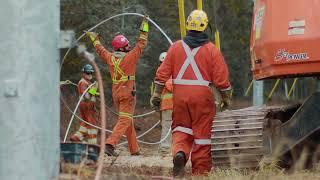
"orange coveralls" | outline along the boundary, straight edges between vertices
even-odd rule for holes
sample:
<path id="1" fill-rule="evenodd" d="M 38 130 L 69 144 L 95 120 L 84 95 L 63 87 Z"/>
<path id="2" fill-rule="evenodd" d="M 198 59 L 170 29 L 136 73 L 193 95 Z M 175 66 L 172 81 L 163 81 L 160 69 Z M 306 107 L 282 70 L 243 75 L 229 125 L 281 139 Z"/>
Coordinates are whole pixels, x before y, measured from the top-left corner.
<path id="1" fill-rule="evenodd" d="M 116 107 L 119 113 L 118 121 L 113 129 L 113 133 L 105 140 L 106 144 L 110 144 L 114 147 L 117 145 L 121 137 L 125 134 L 127 138 L 130 153 L 133 154 L 139 152 L 139 146 L 137 141 L 136 134 L 134 127 L 133 117 L 135 106 L 136 101 L 134 93 L 135 89 L 135 79 L 136 65 L 147 43 L 147 40 L 140 38 L 137 43 L 135 47 L 130 51 L 126 53 L 117 51 L 112 54 L 101 45 L 96 45 L 96 52 L 109 67 L 110 74 L 113 82 L 112 88 L 113 100 Z"/>
<path id="2" fill-rule="evenodd" d="M 172 76 L 173 82 L 173 122 L 172 126 L 173 150 L 173 155 L 182 150 L 188 159 L 191 152 L 192 172 L 193 175 L 204 174 L 208 173 L 212 168 L 211 147 L 211 130 L 213 119 L 215 115 L 215 111 L 214 98 L 208 85 L 212 84 L 222 91 L 230 89 L 231 87 L 228 77 L 229 73 L 223 57 L 220 51 L 210 42 L 191 50 L 186 43 L 181 40 L 176 42 L 170 47 L 167 55 L 164 61 L 158 69 L 156 74 L 155 83 L 162 85 Z"/>
<path id="3" fill-rule="evenodd" d="M 173 100 L 173 96 L 172 92 L 173 90 L 172 79 L 170 79 L 165 83 L 165 87 L 162 92 L 161 99 L 161 124 L 162 128 L 161 133 L 161 139 L 165 138 L 167 134 L 171 127 L 172 121 Z M 171 133 L 170 133 L 166 139 L 160 143 L 159 148 L 159 152 L 163 153 L 167 153 L 171 151 L 172 138 Z"/>
<path id="4" fill-rule="evenodd" d="M 83 141 L 84 138 L 87 138 L 88 143 L 95 144 L 97 143 L 97 136 L 98 130 L 95 128 L 81 121 L 79 130 L 76 132 L 72 138 L 74 140 Z M 90 123 L 94 125 L 97 125 L 97 114 L 95 106 L 95 102 L 93 101 L 83 99 L 80 103 L 80 117 Z M 83 78 L 79 81 L 77 88 L 79 96 L 81 96 L 84 92 L 91 84 L 91 82 L 89 82 Z"/>

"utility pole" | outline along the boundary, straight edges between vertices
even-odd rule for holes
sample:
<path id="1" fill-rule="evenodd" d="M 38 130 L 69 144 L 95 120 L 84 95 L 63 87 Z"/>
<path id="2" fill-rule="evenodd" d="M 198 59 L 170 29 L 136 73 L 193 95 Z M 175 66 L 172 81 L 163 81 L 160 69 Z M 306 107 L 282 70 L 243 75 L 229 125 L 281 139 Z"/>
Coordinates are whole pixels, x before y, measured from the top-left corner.
<path id="1" fill-rule="evenodd" d="M 59 91 L 59 52 L 58 45 L 60 26 L 59 22 L 60 6 L 59 0 L 52 0 L 48 1 L 38 0 L 2 0 L 0 8 L 1 15 L 0 18 L 0 52 L 1 56 L 0 73 L 0 137 L 0 179 L 7 180 L 45 180 L 58 179 L 60 150 L 59 152 L 59 130 L 60 114 Z"/>
<path id="2" fill-rule="evenodd" d="M 253 85 L 253 106 L 262 106 L 264 103 L 264 85 L 262 80 L 258 81 L 254 80 Z"/>
<path id="3" fill-rule="evenodd" d="M 263 80 L 258 81 L 254 80 L 253 83 L 253 106 L 262 106 L 264 103 L 264 84 Z M 256 0 L 252 0 L 255 5 Z"/>
<path id="4" fill-rule="evenodd" d="M 181 39 L 185 37 L 186 35 L 185 19 L 184 4 L 184 0 L 178 0 L 179 15 L 180 29 Z"/>

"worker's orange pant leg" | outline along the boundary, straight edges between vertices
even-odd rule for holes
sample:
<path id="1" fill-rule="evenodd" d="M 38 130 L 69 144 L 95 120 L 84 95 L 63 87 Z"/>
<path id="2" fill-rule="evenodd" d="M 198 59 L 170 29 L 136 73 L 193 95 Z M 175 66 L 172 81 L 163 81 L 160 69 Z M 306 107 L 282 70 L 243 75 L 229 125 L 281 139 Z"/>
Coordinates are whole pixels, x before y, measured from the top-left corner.
<path id="1" fill-rule="evenodd" d="M 98 130 L 95 128 L 83 122 L 80 123 L 80 127 L 79 130 L 73 135 L 76 137 L 81 141 L 85 139 L 86 138 L 88 142 L 88 143 L 95 144 L 97 143 L 97 136 Z M 81 102 L 80 107 L 80 117 L 84 120 L 91 124 L 96 125 L 97 125 L 97 113 L 93 102 Z"/>
<path id="2" fill-rule="evenodd" d="M 182 151 L 185 153 L 187 160 L 188 160 L 190 152 L 191 152 L 193 144 L 193 136 L 179 131 L 176 131 L 172 133 L 172 151 L 173 157 L 177 152 Z"/>
<path id="3" fill-rule="evenodd" d="M 215 111 L 214 102 L 213 98 L 209 90 L 204 89 L 200 88 L 200 90 L 188 89 L 184 89 L 180 92 L 178 91 L 182 89 L 177 88 L 174 93 L 174 98 L 173 123 L 172 127 L 173 131 L 173 155 L 180 151 L 184 152 L 188 159 L 191 151 L 192 173 L 194 175 L 202 175 L 207 173 L 211 170 L 212 166 L 211 149 L 211 131 L 212 123 Z"/>
<path id="4" fill-rule="evenodd" d="M 95 109 L 95 104 L 92 102 L 82 102 L 80 105 L 80 117 L 91 124 L 96 125 L 97 125 L 97 113 Z M 80 125 L 87 127 L 93 127 L 83 122 L 81 122 Z"/>
<path id="5" fill-rule="evenodd" d="M 98 129 L 96 129 L 96 128 L 89 125 L 85 125 L 87 126 L 87 142 L 91 144 L 97 144 L 97 139 Z M 97 114 L 94 108 L 90 107 L 92 108 L 90 108 L 85 112 L 86 114 L 85 113 L 86 120 L 90 123 L 94 125 L 97 125 Z"/>
<path id="6" fill-rule="evenodd" d="M 134 112 L 135 104 L 135 98 L 131 96 L 127 96 L 129 97 L 119 98 L 120 99 L 114 98 L 115 104 L 117 104 L 119 114 L 118 121 L 114 128 L 113 127 L 113 132 L 110 137 L 106 139 L 106 144 L 110 144 L 114 146 L 115 147 L 118 143 L 120 139 L 123 135 L 127 135 L 128 144 L 130 153 L 133 154 L 139 152 L 139 147 L 136 136 L 133 119 L 132 117 Z"/>

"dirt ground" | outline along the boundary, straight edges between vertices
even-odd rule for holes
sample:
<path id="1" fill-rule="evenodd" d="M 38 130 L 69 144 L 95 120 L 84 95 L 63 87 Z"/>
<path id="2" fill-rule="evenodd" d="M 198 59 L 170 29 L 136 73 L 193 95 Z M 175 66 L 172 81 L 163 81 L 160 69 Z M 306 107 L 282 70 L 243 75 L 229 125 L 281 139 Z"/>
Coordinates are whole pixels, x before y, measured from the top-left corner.
<path id="1" fill-rule="evenodd" d="M 140 143 L 142 155 L 138 156 L 130 156 L 126 146 L 118 146 L 116 152 L 120 155 L 117 157 L 106 157 L 103 170 L 103 179 L 172 179 L 172 158 L 170 153 L 163 155 L 158 153 L 158 145 L 145 145 Z M 272 167 L 266 169 L 250 171 L 222 170 L 217 169 L 210 174 L 209 177 L 199 178 L 192 178 L 195 179 L 241 179 L 293 179 L 301 179 L 305 180 L 314 179 L 320 179 L 320 168 L 310 171 L 297 172 L 290 174 L 276 168 Z M 76 179 L 94 179 L 96 167 L 93 163 L 86 164 L 85 162 L 80 164 L 61 164 L 61 170 L 59 179 L 63 180 Z M 159 114 L 155 113 L 146 117 L 135 119 L 135 127 L 138 136 L 143 133 L 154 125 L 159 119 Z M 60 133 L 62 142 L 70 119 L 72 115 L 61 102 L 61 126 Z M 75 90 L 66 90 L 61 94 L 72 110 L 74 109 L 78 96 L 73 91 Z M 141 140 L 149 142 L 156 142 L 160 140 L 161 126 L 159 125 L 149 133 L 140 139 Z M 116 122 L 116 116 L 109 113 L 107 121 L 107 129 L 111 130 Z M 78 129 L 79 125 L 79 120 L 75 119 L 68 137 Z M 235 102 L 234 108 L 245 107 L 251 104 L 247 102 Z M 149 111 L 152 109 L 140 107 L 136 109 L 136 114 L 141 114 Z M 185 179 L 191 179 L 190 176 L 191 166 L 189 161 L 186 168 L 187 174 Z M 109 105 L 112 103 L 106 103 Z"/>
<path id="2" fill-rule="evenodd" d="M 104 171 L 107 174 L 115 174 L 115 176 L 108 177 L 107 179 L 113 179 L 111 178 L 119 179 L 118 174 L 122 174 L 126 180 L 128 176 L 123 174 L 134 174 L 140 177 L 146 174 L 151 175 L 159 176 L 164 174 L 167 175 L 171 174 L 172 162 L 171 154 L 162 155 L 158 154 L 158 145 L 145 145 L 140 143 L 140 146 L 142 155 L 138 156 L 130 156 L 126 145 L 117 147 L 116 152 L 120 155 L 116 158 L 112 157 L 106 157 L 104 167 Z M 159 113 L 154 113 L 154 114 L 135 119 L 135 128 L 138 136 L 149 129 L 160 120 Z M 61 102 L 61 119 L 60 126 L 61 142 L 63 140 L 67 127 L 72 115 L 63 102 Z M 67 104 L 73 111 L 79 97 L 72 93 L 73 90 L 68 89 L 63 91 L 62 96 Z M 61 179 L 68 178 L 74 179 L 73 175 L 77 174 L 75 169 L 79 169 L 79 165 L 63 164 L 62 167 Z M 161 128 L 160 124 L 150 132 L 139 139 L 148 142 L 156 142 L 160 140 Z M 112 130 L 112 127 L 115 125 L 117 116 L 109 112 L 107 122 L 107 129 Z M 79 128 L 79 120 L 75 117 L 68 136 L 68 138 Z M 146 108 L 141 107 L 136 109 L 136 114 L 142 114 L 151 111 L 150 107 Z M 88 166 L 86 165 L 84 169 L 91 175 L 95 166 Z M 123 137 L 121 142 L 126 141 Z M 129 179 L 132 179 L 131 175 Z"/>

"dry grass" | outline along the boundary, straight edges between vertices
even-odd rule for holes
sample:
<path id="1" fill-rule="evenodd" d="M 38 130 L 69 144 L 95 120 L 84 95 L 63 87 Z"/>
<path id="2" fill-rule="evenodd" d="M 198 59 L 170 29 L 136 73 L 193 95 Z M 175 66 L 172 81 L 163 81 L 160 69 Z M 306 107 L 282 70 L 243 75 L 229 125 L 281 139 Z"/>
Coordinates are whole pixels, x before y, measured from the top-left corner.
<path id="1" fill-rule="evenodd" d="M 228 169 L 224 170 L 220 169 L 215 170 L 209 174 L 209 177 L 205 177 L 193 178 L 194 179 L 201 179 L 224 180 L 277 180 L 307 180 L 320 179 L 320 164 L 316 165 L 313 169 L 309 170 L 301 170 L 289 173 L 282 169 L 276 164 L 278 164 L 277 160 L 274 160 L 270 161 L 265 159 L 261 160 L 261 161 L 257 170 L 246 170 Z"/>
<path id="2" fill-rule="evenodd" d="M 76 179 L 83 180 L 90 180 L 94 178 L 95 168 L 94 166 L 89 166 L 84 164 L 84 161 L 79 164 L 75 164 L 63 163 L 61 165 L 61 170 L 62 170 L 60 178 L 62 180 Z"/>
<path id="3" fill-rule="evenodd" d="M 260 166 L 258 170 L 253 170 L 223 169 L 216 169 L 210 173 L 208 177 L 187 177 L 184 179 L 189 179 L 200 180 L 204 179 L 221 180 L 307 180 L 320 179 L 320 164 L 316 165 L 313 169 L 296 171 L 292 173 L 287 172 L 279 167 L 277 165 L 277 161 L 271 161 L 262 160 L 259 166 Z M 164 172 L 160 168 L 146 167 L 120 167 L 115 167 L 104 169 L 103 174 L 103 179 L 132 179 L 136 180 L 153 179 L 170 179 L 170 174 L 172 173 Z M 82 180 L 93 179 L 95 171 L 94 166 L 84 166 L 80 169 L 79 165 L 63 164 L 62 167 L 63 171 L 60 179 L 63 180 L 75 179 L 78 177 Z M 79 173 L 79 176 L 76 175 Z"/>

